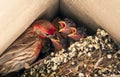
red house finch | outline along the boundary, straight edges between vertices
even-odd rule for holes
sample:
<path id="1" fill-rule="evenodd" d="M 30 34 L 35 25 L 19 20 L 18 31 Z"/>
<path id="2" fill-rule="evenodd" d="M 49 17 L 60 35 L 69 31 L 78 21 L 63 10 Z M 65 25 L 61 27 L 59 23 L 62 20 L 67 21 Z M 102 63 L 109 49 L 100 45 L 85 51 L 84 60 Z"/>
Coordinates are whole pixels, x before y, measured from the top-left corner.
<path id="1" fill-rule="evenodd" d="M 55 31 L 55 29 L 53 25 L 48 21 L 44 20 L 38 20 L 40 21 L 35 22 L 32 26 L 25 31 L 23 35 L 18 38 L 6 51 L 0 56 L 0 73 L 2 74 L 6 74 L 12 72 L 17 71 L 23 68 L 24 68 L 25 64 L 29 64 L 33 63 L 38 56 L 41 50 L 44 39 L 44 38 L 48 38 L 54 35 Z"/>

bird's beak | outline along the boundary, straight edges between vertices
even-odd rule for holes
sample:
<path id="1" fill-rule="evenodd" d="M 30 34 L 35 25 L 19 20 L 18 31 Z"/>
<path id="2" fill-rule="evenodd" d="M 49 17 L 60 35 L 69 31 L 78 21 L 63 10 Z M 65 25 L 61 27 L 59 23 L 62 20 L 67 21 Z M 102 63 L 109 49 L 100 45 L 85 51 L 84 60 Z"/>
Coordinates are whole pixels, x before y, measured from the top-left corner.
<path id="1" fill-rule="evenodd" d="M 57 22 L 59 23 L 61 28 L 67 27 L 66 26 L 66 22 L 62 21 Z"/>
<path id="2" fill-rule="evenodd" d="M 59 21 L 60 27 L 61 27 L 59 31 L 59 32 L 63 32 L 61 33 L 66 32 L 64 28 L 65 28 L 66 25 L 64 21 Z"/>
<path id="3" fill-rule="evenodd" d="M 76 41 L 77 41 L 81 38 L 80 35 L 76 34 L 70 34 L 67 36 L 75 40 Z"/>
<path id="4" fill-rule="evenodd" d="M 71 33 L 71 31 L 70 27 L 66 27 L 68 28 L 63 28 L 59 30 L 60 33 L 67 34 L 67 35 Z"/>
<path id="5" fill-rule="evenodd" d="M 62 28 L 58 31 L 61 33 L 67 34 L 71 33 L 71 29 L 70 28 L 66 23 L 67 22 L 61 21 L 59 21 L 59 23 L 61 27 Z"/>
<path id="6" fill-rule="evenodd" d="M 63 33 L 67 31 L 65 29 L 61 29 L 60 28 L 59 32 Z"/>
<path id="7" fill-rule="evenodd" d="M 67 37 L 69 37 L 75 40 L 76 41 L 80 39 L 81 37 L 77 31 L 76 28 L 72 27 L 71 26 L 72 33 L 67 35 L 69 36 Z"/>
<path id="8" fill-rule="evenodd" d="M 63 47 L 59 40 L 53 39 L 55 38 L 50 38 L 50 39 L 52 42 L 56 50 L 61 50 Z"/>
<path id="9" fill-rule="evenodd" d="M 46 35 L 46 37 L 50 39 L 54 37 L 55 36 L 55 32 L 53 35 Z"/>

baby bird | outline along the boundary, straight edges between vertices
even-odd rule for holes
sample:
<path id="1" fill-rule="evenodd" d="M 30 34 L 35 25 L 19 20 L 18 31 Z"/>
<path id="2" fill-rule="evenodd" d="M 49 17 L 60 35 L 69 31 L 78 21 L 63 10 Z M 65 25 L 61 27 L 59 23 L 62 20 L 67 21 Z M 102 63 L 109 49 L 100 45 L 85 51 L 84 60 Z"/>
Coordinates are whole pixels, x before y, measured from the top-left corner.
<path id="1" fill-rule="evenodd" d="M 59 31 L 60 32 L 63 34 L 67 35 L 68 37 L 74 39 L 72 40 L 78 41 L 81 37 L 81 36 L 78 32 L 76 28 L 74 27 L 69 26 L 65 21 L 59 21 L 61 28 Z"/>

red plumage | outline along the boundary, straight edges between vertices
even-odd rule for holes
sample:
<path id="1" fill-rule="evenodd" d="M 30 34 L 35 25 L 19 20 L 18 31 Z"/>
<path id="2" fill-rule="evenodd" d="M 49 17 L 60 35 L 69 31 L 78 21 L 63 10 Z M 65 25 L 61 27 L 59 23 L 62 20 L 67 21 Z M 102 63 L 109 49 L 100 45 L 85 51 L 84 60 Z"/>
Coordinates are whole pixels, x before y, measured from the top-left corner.
<path id="1" fill-rule="evenodd" d="M 41 20 L 37 21 L 29 28 L 14 42 L 0 57 L 0 73 L 2 74 L 6 74 L 12 72 L 17 71 L 23 68 L 24 68 L 24 67 L 26 63 L 29 64 L 33 63 L 38 56 L 41 50 L 44 38 L 46 38 L 54 35 L 55 31 L 55 29 L 53 25 L 48 21 L 44 20 Z"/>

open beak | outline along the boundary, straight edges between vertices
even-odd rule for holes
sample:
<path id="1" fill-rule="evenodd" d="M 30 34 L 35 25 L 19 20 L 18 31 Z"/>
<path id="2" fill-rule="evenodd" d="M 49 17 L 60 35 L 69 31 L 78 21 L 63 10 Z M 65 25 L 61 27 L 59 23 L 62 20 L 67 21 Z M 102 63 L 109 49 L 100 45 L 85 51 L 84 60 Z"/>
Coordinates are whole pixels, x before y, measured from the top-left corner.
<path id="1" fill-rule="evenodd" d="M 62 28 L 58 31 L 64 34 L 68 34 L 71 33 L 71 29 L 70 28 L 66 23 L 67 22 L 61 21 L 59 21 L 59 23 L 61 27 Z"/>
<path id="2" fill-rule="evenodd" d="M 81 37 L 77 31 L 76 28 L 72 27 L 71 26 L 72 33 L 67 35 L 69 36 L 67 37 L 69 37 L 75 40 L 76 41 L 78 41 Z"/>
<path id="3" fill-rule="evenodd" d="M 68 34 L 72 32 L 71 31 L 69 28 L 62 28 L 64 29 L 61 29 L 58 31 L 64 34 Z"/>
<path id="4" fill-rule="evenodd" d="M 55 39 L 55 34 L 51 35 L 43 35 L 50 39 L 53 44 L 55 48 L 55 50 L 61 50 L 63 48 L 59 40 Z"/>
<path id="5" fill-rule="evenodd" d="M 56 50 L 61 50 L 63 47 L 59 40 L 53 39 L 55 38 L 50 38 L 50 39 L 52 42 Z"/>
<path id="6" fill-rule="evenodd" d="M 76 34 L 70 34 L 67 36 L 75 40 L 76 41 L 77 41 L 81 38 L 80 35 Z"/>

